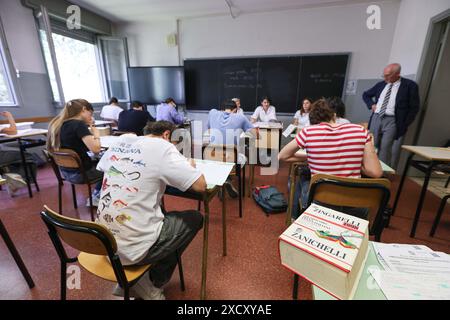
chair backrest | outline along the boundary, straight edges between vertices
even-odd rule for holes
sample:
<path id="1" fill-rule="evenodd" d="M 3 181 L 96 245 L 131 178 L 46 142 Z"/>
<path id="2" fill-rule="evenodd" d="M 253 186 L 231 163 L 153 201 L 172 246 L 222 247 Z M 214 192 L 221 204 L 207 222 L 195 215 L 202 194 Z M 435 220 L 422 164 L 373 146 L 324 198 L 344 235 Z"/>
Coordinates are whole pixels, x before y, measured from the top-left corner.
<path id="1" fill-rule="evenodd" d="M 57 236 L 67 244 L 73 248 L 83 252 L 98 255 L 105 255 L 111 257 L 117 252 L 117 244 L 115 239 L 111 232 L 105 227 L 97 223 L 70 218 L 59 214 L 45 206 L 44 207 L 44 211 L 41 212 L 41 217 L 47 226 L 52 240 L 56 246 L 55 241 L 57 241 L 56 236 Z"/>
<path id="2" fill-rule="evenodd" d="M 208 160 L 218 161 L 222 162 L 237 163 L 238 159 L 238 153 L 237 146 L 233 144 L 208 144 L 203 151 L 203 159 Z"/>
<path id="3" fill-rule="evenodd" d="M 47 149 L 42 150 L 42 151 L 47 161 L 51 165 L 57 179 L 60 184 L 63 184 L 64 179 L 63 178 L 57 164 L 56 163 L 50 152 Z"/>
<path id="4" fill-rule="evenodd" d="M 76 152 L 70 149 L 58 149 L 57 151 L 53 150 L 49 152 L 55 163 L 58 167 L 66 168 L 71 169 L 76 169 L 80 170 L 83 168 L 82 163 L 80 158 Z"/>
<path id="5" fill-rule="evenodd" d="M 311 179 L 310 190 L 308 204 L 310 204 L 314 201 L 318 201 L 322 203 L 336 206 L 340 206 L 360 208 L 366 208 L 370 211 L 368 213 L 369 227 L 372 234 L 381 235 L 383 225 L 382 216 L 390 198 L 390 181 L 386 179 L 382 179 L 344 178 L 330 175 L 320 174 L 315 174 Z"/>

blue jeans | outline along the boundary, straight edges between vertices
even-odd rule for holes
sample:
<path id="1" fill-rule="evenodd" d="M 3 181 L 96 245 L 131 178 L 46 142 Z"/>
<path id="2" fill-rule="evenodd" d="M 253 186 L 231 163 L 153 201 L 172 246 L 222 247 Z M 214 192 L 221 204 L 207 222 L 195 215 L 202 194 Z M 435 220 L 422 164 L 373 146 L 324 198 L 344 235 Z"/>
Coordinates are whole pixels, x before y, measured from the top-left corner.
<path id="1" fill-rule="evenodd" d="M 295 186 L 294 196 L 294 200 L 292 206 L 292 218 L 297 219 L 301 212 L 299 204 L 299 200 L 301 201 L 302 209 L 306 209 L 308 202 L 309 191 L 310 179 L 310 174 L 300 174 L 299 180 L 297 182 Z M 290 180 L 288 183 L 288 189 L 290 192 Z M 299 168 L 300 171 L 303 168 Z"/>
<path id="2" fill-rule="evenodd" d="M 74 169 L 61 169 L 61 172 L 64 178 L 65 179 L 70 182 L 74 184 L 81 184 L 85 183 L 85 182 L 82 175 L 78 170 Z M 94 167 L 92 167 L 92 168 L 86 171 L 86 175 L 88 179 L 88 180 L 92 180 L 103 177 L 103 172 L 99 171 Z M 94 189 L 96 194 L 99 192 L 102 186 L 102 181 L 99 181 L 96 185 Z"/>

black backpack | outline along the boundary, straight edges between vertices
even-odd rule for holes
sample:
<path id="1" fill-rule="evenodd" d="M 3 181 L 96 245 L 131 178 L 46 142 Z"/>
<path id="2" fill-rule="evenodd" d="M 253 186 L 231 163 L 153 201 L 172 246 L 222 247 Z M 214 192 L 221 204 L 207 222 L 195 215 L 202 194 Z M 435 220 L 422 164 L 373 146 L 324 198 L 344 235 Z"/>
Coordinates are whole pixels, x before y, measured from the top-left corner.
<path id="1" fill-rule="evenodd" d="M 276 187 L 272 186 L 262 186 L 253 188 L 252 195 L 256 202 L 263 210 L 267 215 L 275 213 L 279 213 L 286 212 L 288 206 L 283 194 L 283 193 L 279 192 Z"/>

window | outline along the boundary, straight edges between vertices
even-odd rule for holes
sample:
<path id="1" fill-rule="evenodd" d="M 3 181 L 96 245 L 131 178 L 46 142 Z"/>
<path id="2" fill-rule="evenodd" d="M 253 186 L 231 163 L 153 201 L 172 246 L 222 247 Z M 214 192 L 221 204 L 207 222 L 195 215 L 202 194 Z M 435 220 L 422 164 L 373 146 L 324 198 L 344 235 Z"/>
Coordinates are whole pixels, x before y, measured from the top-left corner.
<path id="1" fill-rule="evenodd" d="M 100 73 L 98 68 L 95 45 L 58 34 L 52 32 L 52 36 L 63 90 L 66 101 L 79 98 L 85 99 L 91 102 L 101 102 L 104 100 L 103 95 L 103 90 Z"/>
<path id="2" fill-rule="evenodd" d="M 4 45 L 4 40 L 5 42 L 3 31 L 0 24 L 0 106 L 6 106 L 17 105 L 17 101 L 14 90 L 11 75 L 8 68 L 6 51 Z"/>

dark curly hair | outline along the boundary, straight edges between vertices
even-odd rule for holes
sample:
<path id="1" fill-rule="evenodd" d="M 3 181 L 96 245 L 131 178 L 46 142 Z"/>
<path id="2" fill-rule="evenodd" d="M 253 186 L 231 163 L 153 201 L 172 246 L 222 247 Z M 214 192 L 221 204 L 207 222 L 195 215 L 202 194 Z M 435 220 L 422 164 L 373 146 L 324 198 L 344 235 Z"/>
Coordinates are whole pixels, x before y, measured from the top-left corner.
<path id="1" fill-rule="evenodd" d="M 334 110 L 338 118 L 343 118 L 345 117 L 345 110 L 346 108 L 344 103 L 340 97 L 338 97 L 334 96 L 327 99 L 328 105 L 329 103 L 330 108 Z"/>
<path id="2" fill-rule="evenodd" d="M 319 124 L 323 122 L 329 122 L 333 119 L 335 114 L 334 110 L 330 108 L 330 107 L 325 99 L 319 99 L 312 105 L 311 110 L 309 114 L 310 122 L 311 125 L 314 125 Z"/>

